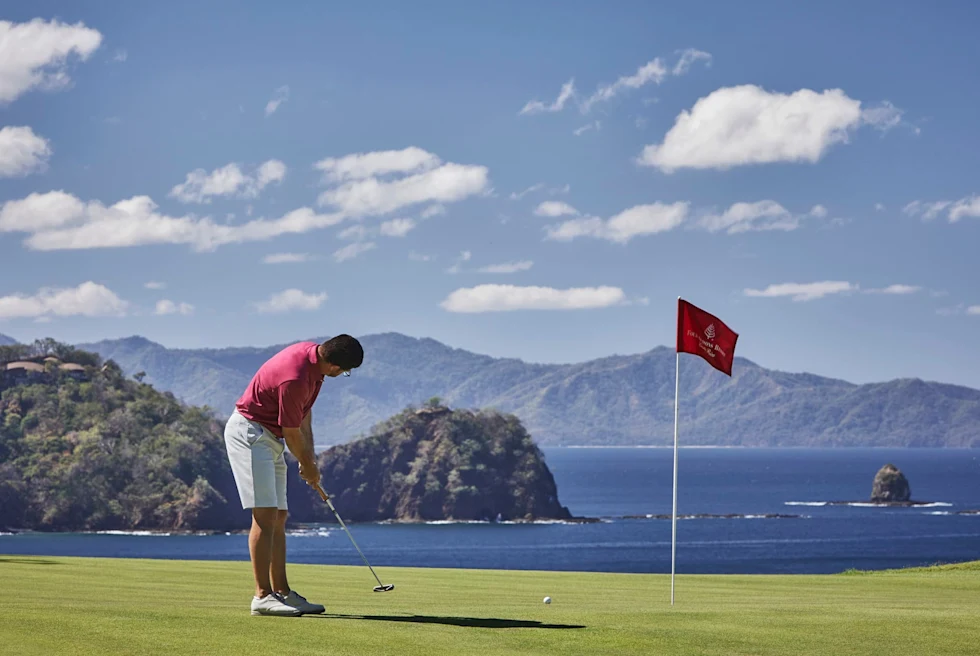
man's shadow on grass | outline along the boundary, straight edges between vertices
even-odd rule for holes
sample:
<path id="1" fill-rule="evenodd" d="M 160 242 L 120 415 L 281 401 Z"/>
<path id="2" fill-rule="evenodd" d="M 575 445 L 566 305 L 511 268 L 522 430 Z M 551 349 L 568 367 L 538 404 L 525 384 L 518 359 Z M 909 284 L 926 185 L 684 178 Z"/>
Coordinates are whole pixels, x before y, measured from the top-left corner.
<path id="1" fill-rule="evenodd" d="M 546 624 L 538 621 L 491 618 L 480 618 L 412 615 L 399 615 L 395 616 L 377 615 L 318 614 L 304 616 L 329 619 L 344 619 L 437 624 L 466 627 L 499 629 L 516 628 L 559 629 L 579 629 L 588 628 L 583 625 L 555 624 Z"/>

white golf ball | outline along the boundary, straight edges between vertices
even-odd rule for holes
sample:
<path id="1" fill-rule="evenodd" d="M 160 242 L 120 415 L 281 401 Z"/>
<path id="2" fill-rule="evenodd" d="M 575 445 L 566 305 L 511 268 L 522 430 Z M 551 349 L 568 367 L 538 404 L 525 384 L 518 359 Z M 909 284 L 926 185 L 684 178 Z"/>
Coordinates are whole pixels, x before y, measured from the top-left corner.
<path id="1" fill-rule="evenodd" d="M 551 602 L 552 601 L 550 596 L 545 596 L 543 602 L 546 604 L 550 604 Z"/>

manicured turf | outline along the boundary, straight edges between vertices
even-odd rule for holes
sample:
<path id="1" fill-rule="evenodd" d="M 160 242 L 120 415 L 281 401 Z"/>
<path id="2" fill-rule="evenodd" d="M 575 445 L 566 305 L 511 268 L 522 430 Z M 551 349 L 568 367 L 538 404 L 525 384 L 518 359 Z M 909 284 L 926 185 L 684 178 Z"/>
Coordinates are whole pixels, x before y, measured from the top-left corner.
<path id="1" fill-rule="evenodd" d="M 0 651 L 18 654 L 210 654 L 388 654 L 433 656 L 439 654 L 716 654 L 819 654 L 824 655 L 975 654 L 980 640 L 980 564 L 899 572 L 821 576 L 677 576 L 677 605 L 669 605 L 669 576 L 543 572 L 378 568 L 380 578 L 397 586 L 391 593 L 372 593 L 373 579 L 365 567 L 294 565 L 290 568 L 291 585 L 306 596 L 327 606 L 327 615 L 290 618 L 250 617 L 251 578 L 248 562 L 218 562 L 0 556 L 0 574 L 6 584 L 0 626 Z M 541 603 L 546 594 L 554 598 L 551 606 Z"/>

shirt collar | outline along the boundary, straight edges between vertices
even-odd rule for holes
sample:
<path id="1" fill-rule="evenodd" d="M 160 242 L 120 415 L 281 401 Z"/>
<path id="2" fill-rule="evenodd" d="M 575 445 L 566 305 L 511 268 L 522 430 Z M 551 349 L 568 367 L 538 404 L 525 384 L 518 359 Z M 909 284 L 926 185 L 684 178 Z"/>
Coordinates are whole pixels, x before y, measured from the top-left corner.
<path id="1" fill-rule="evenodd" d="M 312 365 L 311 376 L 314 380 L 322 381 L 325 375 L 320 372 L 318 364 L 318 356 L 317 352 L 319 344 L 315 344 L 310 348 L 309 355 L 309 360 Z"/>

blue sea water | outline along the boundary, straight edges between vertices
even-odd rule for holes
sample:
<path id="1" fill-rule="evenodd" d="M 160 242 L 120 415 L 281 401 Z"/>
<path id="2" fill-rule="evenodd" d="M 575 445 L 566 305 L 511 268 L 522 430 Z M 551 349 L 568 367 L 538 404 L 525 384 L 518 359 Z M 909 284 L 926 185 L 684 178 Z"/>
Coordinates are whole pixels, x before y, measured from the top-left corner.
<path id="1" fill-rule="evenodd" d="M 936 449 L 743 449 L 690 448 L 679 451 L 678 514 L 739 514 L 739 518 L 682 519 L 678 521 L 677 573 L 835 573 L 849 568 L 876 569 L 980 559 L 980 515 L 956 514 L 963 510 L 980 510 L 980 450 Z M 475 523 L 391 524 L 350 524 L 359 545 L 375 567 L 396 566 L 659 573 L 670 572 L 671 520 L 622 518 L 628 515 L 671 514 L 673 450 L 641 448 L 544 448 L 546 460 L 555 477 L 561 502 L 576 516 L 605 518 L 602 523 L 480 524 Z M 248 560 L 246 535 L 208 535 L 52 534 L 24 533 L 0 536 L 0 554 Z M 290 562 L 363 565 L 344 531 L 334 524 L 291 531 L 288 545 Z M 914 500 L 933 502 L 927 507 L 873 507 L 867 502 L 876 470 L 890 461 L 908 476 Z M 795 518 L 758 518 L 773 513 L 799 515 Z M 823 505 L 831 501 L 856 501 L 857 506 Z"/>

